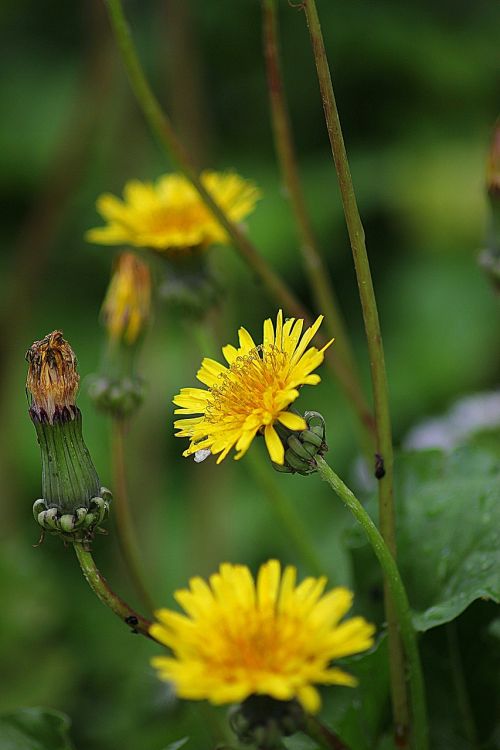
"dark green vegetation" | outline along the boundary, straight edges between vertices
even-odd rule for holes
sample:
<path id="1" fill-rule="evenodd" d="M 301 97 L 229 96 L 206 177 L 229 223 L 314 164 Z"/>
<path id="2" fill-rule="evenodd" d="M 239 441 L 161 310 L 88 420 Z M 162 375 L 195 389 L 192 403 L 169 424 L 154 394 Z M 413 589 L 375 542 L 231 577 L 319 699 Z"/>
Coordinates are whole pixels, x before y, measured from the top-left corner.
<path id="1" fill-rule="evenodd" d="M 26 347 L 54 328 L 62 328 L 79 357 L 84 433 L 103 485 L 110 485 L 109 422 L 92 409 L 84 378 L 98 369 L 102 336 L 97 320 L 114 250 L 84 244 L 83 230 L 100 223 L 93 208 L 96 195 L 107 190 L 118 193 L 127 178 L 151 179 L 170 168 L 152 141 L 127 85 L 100 3 L 27 2 L 2 6 L 4 69 L 0 91 L 4 102 L 0 141 L 2 207 L 0 411 L 1 415 L 0 654 L 2 681 L 0 712 L 9 714 L 21 706 L 47 705 L 72 717 L 71 735 L 77 750 L 159 750 L 188 735 L 187 750 L 210 750 L 222 736 L 226 711 L 175 701 L 147 665 L 157 646 L 131 634 L 95 599 L 81 576 L 72 552 L 52 537 L 34 550 L 39 533 L 30 508 L 40 492 L 40 460 L 23 393 Z M 498 301 L 475 262 L 486 235 L 487 209 L 483 187 L 485 158 L 498 103 L 494 100 L 499 13 L 492 2 L 435 2 L 319 3 L 356 190 L 366 231 L 385 342 L 396 445 L 422 417 L 443 412 L 461 395 L 497 387 L 500 362 Z M 499 612 L 491 600 L 499 597 L 498 529 L 500 440 L 494 434 L 475 439 L 449 455 L 433 452 L 401 456 L 396 469 L 401 567 L 422 639 L 433 747 L 445 750 L 498 747 Z M 142 356 L 142 371 L 149 384 L 145 404 L 131 425 L 127 451 L 131 493 L 144 564 L 156 603 L 172 606 L 171 592 L 194 574 L 209 574 L 223 559 L 256 566 L 271 555 L 304 568 L 245 461 L 195 465 L 182 457 L 183 441 L 173 439 L 171 397 L 183 386 L 192 385 L 201 354 L 181 319 L 159 307 Z M 184 58 L 178 3 L 129 3 L 127 9 L 155 87 L 202 164 L 219 169 L 232 168 L 261 185 L 265 197 L 247 223 L 254 242 L 308 304 L 313 306 L 300 261 L 293 221 L 281 191 L 272 145 L 260 35 L 259 2 L 190 1 L 194 56 Z M 300 12 L 280 3 L 285 71 L 308 205 L 342 305 L 368 389 L 368 371 L 358 297 L 306 30 Z M 275 476 L 293 499 L 332 583 L 346 583 L 356 590 L 356 609 L 383 627 L 378 565 L 340 504 L 316 477 Z M 356 750 L 392 747 L 384 731 L 389 713 L 384 640 L 375 652 L 348 665 L 360 677 L 360 688 L 326 690 L 323 715 Z M 230 247 L 212 250 L 212 259 L 228 290 L 217 319 L 222 343 L 232 340 L 242 323 L 258 337 L 262 319 L 277 309 Z M 330 463 L 357 489 L 353 464 L 358 453 L 355 421 L 325 366 L 322 384 L 301 393 L 300 409 L 320 410 L 326 419 Z M 66 749 L 64 721 L 42 716 L 48 739 L 44 744 L 12 744 L 37 718 L 31 714 L 0 720 L 0 734 L 10 731 L 12 750 Z M 118 591 L 138 605 L 121 563 L 111 522 L 110 535 L 96 540 L 95 560 Z M 198 99 L 193 115 L 185 96 L 193 87 Z M 472 742 L 471 717 L 481 744 Z M 289 748 L 313 748 L 294 739 Z"/>

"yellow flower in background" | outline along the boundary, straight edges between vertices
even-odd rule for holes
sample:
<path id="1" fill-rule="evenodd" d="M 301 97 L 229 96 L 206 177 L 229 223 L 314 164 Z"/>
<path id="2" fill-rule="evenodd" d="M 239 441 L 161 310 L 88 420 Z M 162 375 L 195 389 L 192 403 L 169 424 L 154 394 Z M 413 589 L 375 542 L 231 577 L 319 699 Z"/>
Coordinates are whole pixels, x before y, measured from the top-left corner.
<path id="1" fill-rule="evenodd" d="M 287 410 L 299 395 L 298 387 L 306 384 L 315 385 L 321 381 L 319 375 L 311 373 L 323 362 L 325 349 L 333 342 L 329 342 L 320 350 L 308 346 L 323 320 L 323 316 L 319 316 L 315 323 L 302 334 L 303 320 L 288 319 L 284 323 L 282 311 L 278 311 L 276 331 L 270 318 L 263 323 L 263 345 L 257 346 L 245 328 L 239 328 L 239 348 L 227 344 L 222 350 L 228 366 L 208 358 L 204 359 L 196 378 L 209 388 L 183 388 L 173 401 L 179 407 L 174 413 L 201 415 L 175 420 L 174 427 L 179 430 L 176 437 L 188 437 L 191 442 L 184 456 L 208 449 L 212 454 L 220 454 L 216 463 L 221 462 L 233 447 L 237 452 L 234 458 L 239 459 L 245 454 L 257 433 L 263 432 L 271 460 L 282 465 L 284 461 L 284 448 L 274 426 L 277 421 L 291 430 L 302 430 L 308 428 L 305 419 Z"/>
<path id="2" fill-rule="evenodd" d="M 332 660 L 359 653 L 372 646 L 375 628 L 359 616 L 340 622 L 352 605 L 353 594 L 345 588 L 335 588 L 324 594 L 326 578 L 307 578 L 296 586 L 296 569 L 290 565 L 281 573 L 279 561 L 271 560 L 260 567 L 256 582 L 246 566 L 225 563 L 220 566 L 219 572 L 211 576 L 208 584 L 199 577 L 191 579 L 189 589 L 177 591 L 174 596 L 186 614 L 163 609 L 156 612 L 157 622 L 150 627 L 151 635 L 172 650 L 173 656 L 158 656 L 151 661 L 161 679 L 173 682 L 178 696 L 191 700 L 206 699 L 215 704 L 237 703 L 254 694 L 265 695 L 284 701 L 296 698 L 308 713 L 318 712 L 321 698 L 314 684 L 355 686 L 357 680 L 338 668 L 329 666 Z"/>
<path id="3" fill-rule="evenodd" d="M 149 267 L 134 254 L 126 252 L 121 254 L 117 260 L 103 304 L 101 313 L 108 333 L 112 340 L 122 340 L 128 344 L 133 344 L 144 330 L 150 318 L 151 306 L 151 281 Z"/>
<path id="4" fill-rule="evenodd" d="M 97 210 L 108 223 L 105 227 L 88 230 L 85 238 L 90 242 L 106 245 L 125 244 L 173 253 L 190 248 L 203 248 L 214 243 L 228 244 L 229 237 L 207 208 L 190 182 L 181 174 L 169 174 L 161 177 L 155 183 L 132 180 L 125 185 L 123 201 L 110 194 L 104 194 L 99 197 L 96 204 Z M 253 210 L 261 193 L 255 185 L 234 173 L 219 173 L 207 171 L 200 176 L 203 185 L 232 221 L 239 222 Z"/>

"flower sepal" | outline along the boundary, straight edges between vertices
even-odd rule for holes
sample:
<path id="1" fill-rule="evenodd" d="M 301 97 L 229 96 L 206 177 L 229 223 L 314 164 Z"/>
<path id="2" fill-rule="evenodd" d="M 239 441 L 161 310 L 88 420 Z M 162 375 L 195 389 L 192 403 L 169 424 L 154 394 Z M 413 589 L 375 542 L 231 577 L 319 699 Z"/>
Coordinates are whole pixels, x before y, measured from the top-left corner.
<path id="1" fill-rule="evenodd" d="M 59 508 L 52 506 L 43 498 L 36 500 L 33 506 L 33 516 L 43 530 L 60 536 L 68 541 L 85 541 L 92 537 L 96 531 L 102 531 L 99 527 L 107 516 L 112 496 L 111 492 L 105 487 L 101 487 L 99 495 L 90 499 L 88 507 L 78 507 L 71 512 L 63 512 Z"/>
<path id="2" fill-rule="evenodd" d="M 276 429 L 285 449 L 284 461 L 283 465 L 272 462 L 273 468 L 282 473 L 298 473 L 305 476 L 317 471 L 316 456 L 324 456 L 328 450 L 326 439 L 326 429 L 325 420 L 319 412 L 313 411 L 308 411 L 303 415 L 307 425 L 307 430 L 297 431 L 292 431 L 282 425 L 276 425 Z"/>
<path id="3" fill-rule="evenodd" d="M 252 695 L 230 711 L 229 720 L 231 728 L 241 743 L 255 746 L 263 750 L 277 750 L 284 747 L 281 743 L 282 737 L 290 736 L 303 729 L 305 725 L 305 712 L 297 700 L 280 701 L 265 695 Z"/>

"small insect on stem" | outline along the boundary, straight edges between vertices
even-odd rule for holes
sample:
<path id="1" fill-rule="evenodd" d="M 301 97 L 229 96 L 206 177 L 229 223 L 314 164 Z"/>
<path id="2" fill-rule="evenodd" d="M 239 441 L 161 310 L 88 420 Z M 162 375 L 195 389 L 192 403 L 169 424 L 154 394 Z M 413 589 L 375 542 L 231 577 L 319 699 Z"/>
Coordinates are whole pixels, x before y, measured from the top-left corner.
<path id="1" fill-rule="evenodd" d="M 384 464 L 384 460 L 381 454 L 377 453 L 375 455 L 375 469 L 374 473 L 375 477 L 379 480 L 383 478 L 386 473 Z"/>

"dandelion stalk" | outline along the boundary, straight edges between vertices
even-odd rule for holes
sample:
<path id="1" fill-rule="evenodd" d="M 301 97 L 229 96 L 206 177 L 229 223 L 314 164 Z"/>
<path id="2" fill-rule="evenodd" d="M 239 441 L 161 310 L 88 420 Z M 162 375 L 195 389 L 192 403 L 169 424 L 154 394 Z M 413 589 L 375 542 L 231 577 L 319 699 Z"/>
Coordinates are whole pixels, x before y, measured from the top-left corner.
<path id="1" fill-rule="evenodd" d="M 273 133 L 275 146 L 285 187 L 289 198 L 300 240 L 300 247 L 309 281 L 316 299 L 316 311 L 325 315 L 325 324 L 329 336 L 335 337 L 335 354 L 342 362 L 351 379 L 353 392 L 363 411 L 369 412 L 369 407 L 366 403 L 349 340 L 344 319 L 339 307 L 329 274 L 318 247 L 307 208 L 298 169 L 291 124 L 286 98 L 280 55 L 279 33 L 276 0 L 263 0 L 263 30 L 264 46 Z"/>
<path id="2" fill-rule="evenodd" d="M 411 613 L 406 591 L 393 556 L 388 546 L 370 517 L 359 501 L 322 457 L 316 459 L 319 474 L 330 486 L 362 526 L 370 544 L 381 565 L 394 606 L 397 622 L 407 661 L 413 723 L 414 746 L 416 750 L 428 750 L 428 736 L 425 695 L 423 678 L 415 631 L 412 624 Z"/>
<path id="3" fill-rule="evenodd" d="M 124 14 L 121 0 L 106 0 L 112 28 L 118 44 L 134 94 L 152 131 L 156 136 L 162 148 L 190 181 L 205 204 L 228 234 L 242 257 L 268 290 L 291 316 L 310 322 L 310 316 L 296 296 L 279 275 L 275 273 L 238 225 L 232 222 L 204 186 L 184 146 L 177 136 L 168 117 L 163 111 L 147 80 L 141 64 Z M 363 427 L 372 438 L 374 433 L 373 415 L 357 397 L 350 373 L 338 357 L 328 355 L 328 362 L 352 405 Z"/>
<path id="4" fill-rule="evenodd" d="M 365 241 L 365 237 L 354 190 L 321 29 L 316 7 L 315 0 L 305 0 L 302 4 L 306 15 L 317 71 L 333 158 L 336 168 L 355 267 L 363 315 L 369 354 L 376 428 L 376 476 L 379 481 L 379 512 L 381 533 L 393 557 L 396 557 L 395 517 L 393 499 L 393 447 L 384 352 L 377 307 Z M 403 743 L 408 723 L 408 709 L 406 693 L 403 655 L 395 617 L 394 606 L 388 593 L 388 581 L 384 585 L 386 614 L 388 627 L 392 702 L 397 735 L 401 735 Z"/>
<path id="5" fill-rule="evenodd" d="M 158 640 L 150 634 L 149 630 L 152 623 L 134 610 L 112 590 L 106 580 L 102 575 L 96 565 L 92 555 L 86 544 L 81 542 L 74 542 L 73 544 L 78 561 L 85 578 L 91 588 L 103 604 L 109 608 L 126 624 L 134 631 L 155 641 Z"/>
<path id="6" fill-rule="evenodd" d="M 154 606 L 147 588 L 144 584 L 136 536 L 128 498 L 125 462 L 125 423 L 123 419 L 113 418 L 112 423 L 112 459 L 113 473 L 114 505 L 118 534 L 118 543 L 130 577 L 143 604 L 149 612 L 153 612 Z"/>

